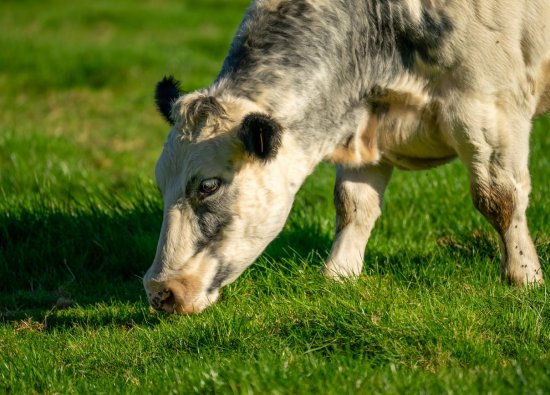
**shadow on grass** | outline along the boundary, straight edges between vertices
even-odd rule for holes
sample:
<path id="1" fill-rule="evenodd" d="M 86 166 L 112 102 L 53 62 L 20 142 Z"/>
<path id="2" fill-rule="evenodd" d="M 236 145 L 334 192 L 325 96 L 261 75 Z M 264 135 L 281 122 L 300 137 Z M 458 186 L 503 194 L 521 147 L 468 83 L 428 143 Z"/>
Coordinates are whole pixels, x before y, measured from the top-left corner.
<path id="1" fill-rule="evenodd" d="M 85 322 L 92 325 L 108 324 L 119 316 L 120 312 L 107 313 L 98 323 L 89 317 L 73 318 L 64 314 L 50 313 L 67 307 L 78 306 L 94 309 L 97 305 L 105 306 L 129 303 L 148 309 L 140 279 L 154 258 L 163 213 L 157 200 L 145 198 L 137 202 L 113 203 L 111 198 L 106 204 L 96 203 L 75 208 L 57 207 L 21 207 L 9 212 L 0 213 L 0 278 L 7 280 L 0 282 L 0 321 L 20 321 L 28 318 L 40 322 L 50 319 L 49 327 L 55 322 L 64 326 Z M 277 262 L 289 257 L 298 258 L 308 256 L 312 250 L 326 249 L 331 240 L 318 237 L 318 229 L 306 227 L 292 227 L 284 231 L 270 246 L 266 252 L 272 262 Z M 251 276 L 260 275 L 263 270 L 278 270 L 283 268 L 276 266 L 255 265 L 251 272 Z M 144 318 L 141 310 L 127 320 L 141 323 Z"/>
<path id="2" fill-rule="evenodd" d="M 26 316 L 41 321 L 54 309 L 75 305 L 86 307 L 103 306 L 104 311 L 101 320 L 55 313 L 56 325 L 67 326 L 75 324 L 106 325 L 115 321 L 145 323 L 149 316 L 140 278 L 153 260 L 163 213 L 156 199 L 146 199 L 130 205 L 104 208 L 100 205 L 87 207 L 76 210 L 40 208 L 0 214 L 0 278 L 5 279 L 0 284 L 0 321 L 23 320 Z M 496 237 L 482 232 L 476 232 L 465 237 L 445 236 L 438 239 L 438 251 L 431 254 L 402 250 L 389 253 L 373 248 L 367 249 L 366 270 L 375 276 L 390 275 L 395 281 L 410 284 L 429 285 L 458 270 L 451 262 L 464 263 L 485 257 L 498 260 Z M 291 223 L 266 250 L 264 264 L 254 265 L 248 275 L 253 278 L 272 270 L 292 276 L 297 266 L 288 264 L 291 260 L 313 263 L 313 270 L 320 270 L 332 241 L 315 221 L 298 222 L 291 219 Z M 132 304 L 128 314 L 107 307 L 118 304 Z M 543 250 L 548 256 L 548 242 Z"/>
<path id="3" fill-rule="evenodd" d="M 462 273 L 480 271 L 480 264 L 485 264 L 489 261 L 495 263 L 494 269 L 497 274 L 499 258 L 498 241 L 495 234 L 477 230 L 471 233 L 462 235 L 442 235 L 436 241 L 437 246 L 428 250 L 425 246 L 419 251 L 405 249 L 393 250 L 389 256 L 380 251 L 371 250 L 367 249 L 366 259 L 366 270 L 376 276 L 381 275 L 391 275 L 395 281 L 414 285 L 430 286 L 444 278 Z"/>
<path id="4" fill-rule="evenodd" d="M 138 301 L 142 293 L 133 294 L 141 285 L 141 277 L 154 257 L 162 213 L 159 203 L 152 198 L 135 203 L 96 203 L 75 208 L 47 207 L 18 208 L 10 212 L 0 213 L 0 276 L 4 281 L 0 282 L 0 314 L 7 312 L 47 310 L 64 300 L 79 303 L 88 303 L 102 301 Z"/>

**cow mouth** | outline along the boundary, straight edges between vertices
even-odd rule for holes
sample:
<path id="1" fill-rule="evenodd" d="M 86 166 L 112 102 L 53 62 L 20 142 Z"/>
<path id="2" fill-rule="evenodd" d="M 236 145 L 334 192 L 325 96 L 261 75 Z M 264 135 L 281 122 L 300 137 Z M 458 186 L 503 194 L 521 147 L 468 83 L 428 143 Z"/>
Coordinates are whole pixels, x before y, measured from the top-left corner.
<path id="1" fill-rule="evenodd" d="M 162 302 L 161 309 L 169 313 L 173 313 L 175 309 L 176 303 L 174 295 L 172 292 L 169 292 L 169 296 L 165 299 Z"/>

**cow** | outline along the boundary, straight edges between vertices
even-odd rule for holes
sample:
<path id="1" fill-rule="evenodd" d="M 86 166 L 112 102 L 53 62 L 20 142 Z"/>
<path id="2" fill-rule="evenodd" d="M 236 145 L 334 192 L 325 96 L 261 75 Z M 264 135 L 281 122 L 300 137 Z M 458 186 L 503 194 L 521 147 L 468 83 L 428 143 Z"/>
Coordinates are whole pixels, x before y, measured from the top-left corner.
<path id="1" fill-rule="evenodd" d="M 334 198 L 337 216 L 335 238 L 323 272 L 332 279 L 352 278 L 361 275 L 367 241 L 380 212 L 384 191 L 394 168 L 413 170 L 432 168 L 459 158 L 469 173 L 473 204 L 499 233 L 502 277 L 511 284 L 534 285 L 543 283 L 543 273 L 529 232 L 525 213 L 531 188 L 528 167 L 529 139 L 533 117 L 550 110 L 550 1 L 537 0 L 256 0 L 249 6 L 218 76 L 208 88 L 184 94 L 174 77 L 165 77 L 156 87 L 156 104 L 171 128 L 154 173 L 164 201 L 164 214 L 156 255 L 143 280 L 149 302 L 154 309 L 185 314 L 198 313 L 217 300 L 221 288 L 235 280 L 282 230 L 299 187 L 322 160 L 337 165 Z"/>

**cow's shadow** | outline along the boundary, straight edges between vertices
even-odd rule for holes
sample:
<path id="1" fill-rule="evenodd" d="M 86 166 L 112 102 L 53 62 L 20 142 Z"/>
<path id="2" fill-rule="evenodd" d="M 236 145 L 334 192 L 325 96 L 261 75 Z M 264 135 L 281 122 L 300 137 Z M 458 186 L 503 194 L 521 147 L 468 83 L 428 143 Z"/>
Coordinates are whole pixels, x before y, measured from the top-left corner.
<path id="1" fill-rule="evenodd" d="M 84 208 L 79 212 L 68 213 L 61 211 L 20 211 L 17 216 L 0 215 L 0 277 L 7 280 L 0 283 L 0 322 L 11 322 L 15 325 L 43 325 L 48 329 L 78 326 L 92 326 L 119 325 L 123 327 L 137 325 L 156 325 L 164 314 L 151 314 L 144 293 L 141 279 L 154 257 L 162 216 L 162 208 L 155 201 L 145 201 L 132 207 L 104 210 Z M 319 237 L 314 227 L 306 229 L 284 230 L 264 254 L 274 263 L 290 257 L 297 258 L 310 256 L 312 251 L 325 251 L 331 242 L 328 238 Z M 263 270 L 278 270 L 282 268 L 275 265 L 252 265 L 250 276 L 261 276 Z M 93 314 L 80 313 L 70 314 L 73 307 L 91 307 Z"/>
<path id="2" fill-rule="evenodd" d="M 106 210 L 88 208 L 75 212 L 50 211 L 46 212 L 22 211 L 16 216 L 0 215 L 0 277 L 5 280 L 0 284 L 0 322 L 19 322 L 30 318 L 38 322 L 47 321 L 50 328 L 83 325 L 99 326 L 116 324 L 124 326 L 157 324 L 161 316 L 150 315 L 141 284 L 141 277 L 149 266 L 154 256 L 162 217 L 162 208 L 157 200 L 145 200 L 138 204 Z M 294 268 L 285 266 L 289 260 L 303 260 L 311 264 L 311 270 L 320 270 L 331 245 L 332 237 L 321 231 L 319 225 L 312 221 L 300 227 L 287 227 L 268 248 L 264 255 L 266 264 L 254 265 L 249 269 L 249 277 L 262 276 L 269 270 L 293 273 Z M 366 269 L 376 275 L 393 274 L 397 281 L 409 282 L 422 277 L 423 264 L 429 257 L 400 250 L 391 252 L 369 249 L 366 258 Z M 458 257 L 467 258 L 473 253 L 466 246 L 471 244 L 486 250 L 488 255 L 496 255 L 495 239 L 475 236 L 468 239 L 442 241 L 442 247 Z M 51 314 L 57 310 L 74 306 L 92 306 L 102 312 L 88 316 L 73 314 Z"/>
<path id="3" fill-rule="evenodd" d="M 3 280 L 0 284 L 0 322 L 33 319 L 40 322 L 55 315 L 51 311 L 75 306 L 98 305 L 106 311 L 103 316 L 106 323 L 110 320 L 107 306 L 119 303 L 126 304 L 145 304 L 141 284 L 141 277 L 154 256 L 162 214 L 162 206 L 154 198 L 144 198 L 132 203 L 126 202 L 113 203 L 108 199 L 100 203 L 95 202 L 72 210 L 50 208 L 46 206 L 29 209 L 22 208 L 13 213 L 0 213 L 0 276 Z M 140 320 L 140 312 L 127 320 Z M 100 208 L 108 204 L 108 208 Z"/>

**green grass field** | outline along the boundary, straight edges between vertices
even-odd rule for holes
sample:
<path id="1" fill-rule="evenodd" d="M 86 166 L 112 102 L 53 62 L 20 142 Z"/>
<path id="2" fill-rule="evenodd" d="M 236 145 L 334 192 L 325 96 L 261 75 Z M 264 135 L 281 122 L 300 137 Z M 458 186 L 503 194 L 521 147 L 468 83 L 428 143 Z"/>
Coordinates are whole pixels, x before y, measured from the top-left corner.
<path id="1" fill-rule="evenodd" d="M 162 217 L 162 202 L 153 180 L 154 165 L 168 130 L 153 104 L 153 86 L 165 74 L 174 74 L 188 91 L 205 86 L 216 76 L 248 0 L 154 1 L 27 1 L 3 0 L 0 11 L 0 393 L 365 393 L 548 393 L 550 389 L 550 312 L 547 287 L 520 290 L 500 283 L 496 235 L 472 206 L 466 174 L 459 162 L 428 172 L 396 173 L 387 192 L 383 217 L 379 220 L 367 250 L 364 275 L 358 282 L 336 283 L 326 281 L 319 271 L 330 246 L 334 224 L 332 201 L 334 168 L 322 164 L 301 189 L 286 227 L 261 258 L 233 284 L 225 288 L 219 302 L 198 316 L 173 316 L 149 311 L 140 280 L 153 259 Z M 533 192 L 528 215 L 537 250 L 548 279 L 550 248 L 550 120 L 549 116 L 535 122 L 530 165 L 533 177 Z"/>

